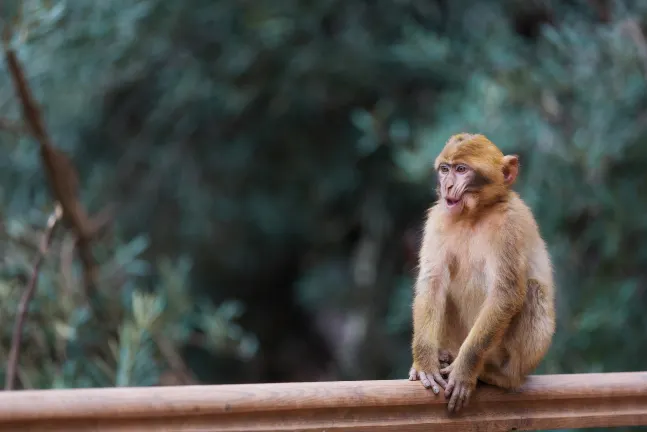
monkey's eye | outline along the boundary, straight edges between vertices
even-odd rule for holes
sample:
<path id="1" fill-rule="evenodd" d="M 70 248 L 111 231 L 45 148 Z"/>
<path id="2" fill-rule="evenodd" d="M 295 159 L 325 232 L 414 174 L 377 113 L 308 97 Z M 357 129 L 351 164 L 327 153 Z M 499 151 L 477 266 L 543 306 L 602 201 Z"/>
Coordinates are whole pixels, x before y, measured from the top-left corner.
<path id="1" fill-rule="evenodd" d="M 439 169 L 440 172 L 445 174 L 449 171 L 449 167 L 446 165 L 444 164 L 440 166 Z"/>
<path id="2" fill-rule="evenodd" d="M 467 167 L 464 165 L 458 165 L 456 168 L 456 172 L 461 173 L 465 173 L 467 171 Z"/>

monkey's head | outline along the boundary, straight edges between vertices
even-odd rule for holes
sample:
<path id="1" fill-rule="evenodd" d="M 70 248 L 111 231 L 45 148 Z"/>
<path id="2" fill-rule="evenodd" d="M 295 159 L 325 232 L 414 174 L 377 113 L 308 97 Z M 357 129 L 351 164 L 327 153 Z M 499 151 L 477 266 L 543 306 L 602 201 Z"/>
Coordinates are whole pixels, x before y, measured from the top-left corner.
<path id="1" fill-rule="evenodd" d="M 437 192 L 443 205 L 451 214 L 456 215 L 473 212 L 481 207 L 501 200 L 507 197 L 510 187 L 516 179 L 518 171 L 518 157 L 514 155 L 505 155 L 488 139 L 484 135 L 461 133 L 451 137 L 435 161 L 434 167 L 438 175 Z"/>

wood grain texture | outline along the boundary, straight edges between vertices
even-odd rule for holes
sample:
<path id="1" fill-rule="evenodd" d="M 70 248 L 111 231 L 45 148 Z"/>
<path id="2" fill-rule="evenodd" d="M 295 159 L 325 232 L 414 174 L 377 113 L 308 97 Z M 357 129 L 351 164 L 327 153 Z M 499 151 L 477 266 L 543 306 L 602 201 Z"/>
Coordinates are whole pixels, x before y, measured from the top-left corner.
<path id="1" fill-rule="evenodd" d="M 204 386 L 52 390 L 0 392 L 0 430 L 77 431 L 291 431 L 392 431 L 483 432 L 639 425 L 647 425 L 647 372 L 531 376 L 520 391 L 507 392 L 480 384 L 469 407 L 457 415 L 448 415 L 444 395 L 437 396 L 417 383 L 406 380 L 264 384 Z"/>

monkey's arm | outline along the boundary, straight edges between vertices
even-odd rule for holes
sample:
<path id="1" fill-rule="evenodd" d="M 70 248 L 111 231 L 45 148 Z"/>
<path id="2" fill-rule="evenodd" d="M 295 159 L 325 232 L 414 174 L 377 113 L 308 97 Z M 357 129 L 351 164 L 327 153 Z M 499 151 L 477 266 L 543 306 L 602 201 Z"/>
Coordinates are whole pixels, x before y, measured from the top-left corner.
<path id="1" fill-rule="evenodd" d="M 445 312 L 447 292 L 449 284 L 449 271 L 445 268 L 436 273 L 431 273 L 428 269 L 422 268 L 416 284 L 413 308 L 413 322 L 414 332 L 412 345 L 413 363 L 410 373 L 410 380 L 420 379 L 426 388 L 431 388 L 437 395 L 440 391 L 438 385 L 445 389 L 446 383 L 440 374 L 438 357 L 440 348 L 439 344 L 443 329 L 443 320 Z"/>
<path id="2" fill-rule="evenodd" d="M 427 279 L 419 279 L 416 288 L 417 292 L 414 299 L 413 312 L 414 335 L 412 343 L 413 363 L 409 376 L 410 380 L 420 379 L 426 388 L 431 388 L 436 395 L 441 391 L 439 387 L 446 388 L 446 383 L 440 374 L 439 355 L 439 343 L 442 332 L 442 323 L 445 311 L 446 295 L 447 290 L 442 277 Z"/>
<path id="3" fill-rule="evenodd" d="M 448 407 L 450 411 L 458 410 L 469 401 L 470 394 L 476 384 L 478 376 L 482 369 L 486 353 L 492 348 L 498 345 L 512 319 L 522 309 L 527 287 L 523 279 L 527 266 L 525 257 L 512 234 L 508 230 L 499 241 L 499 249 L 494 252 L 486 265 L 488 273 L 487 281 L 488 296 L 478 316 L 467 337 L 461 346 L 454 363 L 441 372 L 450 374 L 445 392 L 446 397 L 451 397 Z"/>
<path id="4" fill-rule="evenodd" d="M 446 383 L 440 374 L 438 355 L 446 304 L 446 299 L 450 281 L 448 266 L 444 259 L 445 254 L 440 252 L 433 217 L 433 211 L 430 211 L 425 226 L 422 245 L 419 257 L 419 264 L 420 270 L 416 281 L 413 304 L 413 337 L 412 344 L 413 364 L 409 374 L 409 380 L 420 379 L 426 388 L 431 388 L 437 395 L 440 391 L 439 387 L 446 388 Z"/>

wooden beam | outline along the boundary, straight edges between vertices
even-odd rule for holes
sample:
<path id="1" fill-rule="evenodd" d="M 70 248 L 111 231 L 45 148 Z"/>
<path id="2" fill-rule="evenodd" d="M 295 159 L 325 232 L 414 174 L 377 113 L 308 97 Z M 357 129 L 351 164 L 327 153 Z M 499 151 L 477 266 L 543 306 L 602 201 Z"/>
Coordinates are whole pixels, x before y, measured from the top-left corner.
<path id="1" fill-rule="evenodd" d="M 500 431 L 647 425 L 647 372 L 532 376 L 520 391 L 507 392 L 484 385 L 477 390 L 470 406 L 458 415 L 448 415 L 444 395 L 435 396 L 416 382 L 404 380 L 231 385 L 26 391 L 0 392 L 0 430 L 77 431 L 272 431 L 392 431 L 403 432 L 424 431 L 445 432 Z"/>

